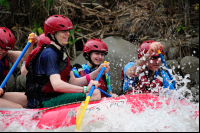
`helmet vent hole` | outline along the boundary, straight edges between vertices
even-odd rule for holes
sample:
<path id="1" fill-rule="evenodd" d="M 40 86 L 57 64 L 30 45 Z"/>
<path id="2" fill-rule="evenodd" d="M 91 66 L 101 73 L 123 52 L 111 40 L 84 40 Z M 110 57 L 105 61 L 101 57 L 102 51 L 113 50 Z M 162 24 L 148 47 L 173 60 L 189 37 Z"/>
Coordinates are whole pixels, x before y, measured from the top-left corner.
<path id="1" fill-rule="evenodd" d="M 5 43 L 1 40 L 0 40 L 3 45 Z"/>
<path id="2" fill-rule="evenodd" d="M 63 16 L 61 17 L 65 18 L 67 17 Z"/>
<path id="3" fill-rule="evenodd" d="M 95 44 L 94 47 L 98 48 L 97 44 L 96 46 Z"/>
<path id="4" fill-rule="evenodd" d="M 3 31 L 6 33 L 6 30 Z"/>
<path id="5" fill-rule="evenodd" d="M 60 24 L 58 24 L 62 27 L 66 27 L 64 25 Z"/>
<path id="6" fill-rule="evenodd" d="M 59 16 L 55 16 L 53 17 L 57 17 Z"/>
<path id="7" fill-rule="evenodd" d="M 146 42 L 149 43 L 151 42 Z"/>
<path id="8" fill-rule="evenodd" d="M 9 37 L 11 37 L 11 34 L 9 32 Z"/>

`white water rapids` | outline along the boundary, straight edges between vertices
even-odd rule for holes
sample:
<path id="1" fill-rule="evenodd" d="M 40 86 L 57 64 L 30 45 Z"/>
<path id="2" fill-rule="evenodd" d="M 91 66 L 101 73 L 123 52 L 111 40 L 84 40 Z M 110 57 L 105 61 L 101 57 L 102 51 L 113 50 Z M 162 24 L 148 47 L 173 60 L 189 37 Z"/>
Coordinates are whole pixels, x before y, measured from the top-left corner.
<path id="1" fill-rule="evenodd" d="M 186 87 L 186 83 L 190 81 L 185 77 L 179 81 L 175 81 L 179 84 L 184 82 L 184 85 L 176 91 L 172 91 L 170 95 L 165 95 L 165 98 L 158 101 L 163 102 L 162 108 L 153 109 L 149 107 L 146 107 L 146 110 L 140 113 L 136 113 L 134 114 L 131 110 L 131 106 L 124 104 L 119 107 L 118 106 L 110 108 L 105 104 L 103 99 L 101 103 L 98 107 L 101 109 L 97 112 L 99 113 L 94 112 L 86 113 L 82 123 L 86 123 L 85 124 L 81 131 L 88 132 L 199 132 L 199 116 L 196 119 L 191 115 L 194 115 L 196 110 L 198 112 L 197 114 L 199 115 L 199 102 L 195 104 L 190 102 L 192 97 L 185 98 L 185 101 L 189 102 L 190 104 L 186 106 L 180 103 L 179 97 L 183 97 L 182 94 L 186 91 L 190 93 L 192 92 Z M 2 120 L 4 116 L 0 113 L 0 131 L 7 132 L 45 132 L 49 131 L 56 132 L 75 132 L 76 126 L 65 127 L 56 129 L 40 129 L 36 127 L 38 123 L 33 121 L 29 121 L 32 117 L 33 114 L 29 113 L 31 115 L 22 117 L 24 119 L 26 124 L 23 126 L 16 121 L 12 121 L 12 123 L 6 128 Z M 172 100 L 168 106 L 165 101 L 169 97 L 176 100 Z M 151 103 L 155 103 L 152 100 Z M 95 122 L 89 122 L 93 120 Z"/>
<path id="2" fill-rule="evenodd" d="M 153 109 L 146 106 L 146 110 L 140 113 L 132 113 L 130 105 L 125 104 L 118 106 L 110 108 L 104 103 L 105 99 L 99 105 L 100 111 L 99 109 L 98 114 L 95 112 L 86 113 L 84 120 L 83 118 L 83 123 L 86 123 L 81 131 L 87 132 L 85 131 L 98 132 L 155 132 L 199 132 L 199 117 L 195 118 L 196 117 L 191 117 L 194 112 L 199 110 L 199 104 L 192 104 L 185 106 L 181 104 L 179 100 L 172 100 L 170 105 L 165 104 L 164 99 L 159 101 L 163 102 L 162 108 Z M 30 123 L 29 118 L 30 120 L 33 114 L 30 113 L 30 116 L 26 116 L 23 118 L 28 125 L 21 126 L 17 121 L 13 121 L 6 129 L 2 130 L 5 125 L 1 121 L 2 117 L 0 113 L 0 131 L 9 132 L 44 132 L 48 131 L 59 132 L 74 132 L 76 128 L 75 126 L 61 128 L 55 129 L 38 129 L 37 126 L 38 123 L 33 121 Z M 94 120 L 96 122 L 87 123 Z M 177 110 L 174 112 L 171 110 Z M 168 112 L 172 111 L 171 113 Z"/>

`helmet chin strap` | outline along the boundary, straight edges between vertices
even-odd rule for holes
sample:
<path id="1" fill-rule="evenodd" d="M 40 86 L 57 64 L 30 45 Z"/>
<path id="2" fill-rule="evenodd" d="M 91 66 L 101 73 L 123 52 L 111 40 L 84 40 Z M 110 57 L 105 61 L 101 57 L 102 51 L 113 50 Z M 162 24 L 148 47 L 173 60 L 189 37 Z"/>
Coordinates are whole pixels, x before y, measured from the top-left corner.
<path id="1" fill-rule="evenodd" d="M 61 45 L 58 41 L 55 36 L 55 34 L 53 34 L 54 36 L 54 40 L 50 34 L 46 35 L 50 38 L 50 40 L 54 42 L 61 47 L 61 50 L 65 47 Z"/>
<path id="2" fill-rule="evenodd" d="M 88 60 L 92 65 L 92 66 L 90 70 L 91 73 L 92 69 L 97 67 L 98 66 L 100 65 L 95 65 L 92 61 L 90 57 L 89 56 L 89 60 Z"/>
<path id="3" fill-rule="evenodd" d="M 98 66 L 100 65 L 95 65 L 92 61 L 90 56 L 90 52 L 89 55 L 85 56 L 85 59 L 89 61 L 92 65 L 91 70 L 90 68 L 90 73 L 92 69 L 97 67 Z"/>

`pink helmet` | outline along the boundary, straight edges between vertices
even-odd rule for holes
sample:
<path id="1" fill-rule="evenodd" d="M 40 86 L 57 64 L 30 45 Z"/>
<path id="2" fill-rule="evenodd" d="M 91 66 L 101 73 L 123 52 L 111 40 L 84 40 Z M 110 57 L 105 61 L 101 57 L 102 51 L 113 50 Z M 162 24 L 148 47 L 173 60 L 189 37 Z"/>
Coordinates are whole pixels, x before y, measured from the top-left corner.
<path id="1" fill-rule="evenodd" d="M 70 30 L 74 28 L 71 21 L 66 17 L 62 15 L 52 15 L 54 16 L 50 16 L 45 22 L 44 27 L 44 32 L 47 37 L 48 32 L 49 33 L 53 34 L 56 33 L 58 31 L 66 30 Z"/>
<path id="2" fill-rule="evenodd" d="M 95 51 L 104 52 L 106 56 L 108 52 L 108 48 L 106 44 L 107 43 L 105 43 L 99 39 L 91 39 L 87 41 L 84 46 L 83 51 L 83 56 L 87 56 L 87 53 L 88 55 L 91 51 Z"/>
<path id="3" fill-rule="evenodd" d="M 45 36 L 45 33 L 41 33 L 43 34 L 39 35 L 38 39 L 37 44 L 38 47 L 42 46 L 44 44 L 50 44 L 51 42 L 49 38 Z"/>
<path id="4" fill-rule="evenodd" d="M 8 29 L 4 27 L 0 27 L 0 47 L 1 47 L 7 50 L 12 50 L 15 44 L 15 38 L 12 32 Z"/>
<path id="5" fill-rule="evenodd" d="M 140 57 L 144 56 L 144 53 L 145 55 L 148 51 L 150 46 L 153 42 L 156 42 L 152 40 L 148 40 L 144 42 L 139 46 L 138 53 L 138 58 L 142 58 Z M 159 56 L 157 52 L 152 55 L 153 56 Z M 164 55 L 164 51 L 162 48 L 161 51 L 162 55 Z"/>

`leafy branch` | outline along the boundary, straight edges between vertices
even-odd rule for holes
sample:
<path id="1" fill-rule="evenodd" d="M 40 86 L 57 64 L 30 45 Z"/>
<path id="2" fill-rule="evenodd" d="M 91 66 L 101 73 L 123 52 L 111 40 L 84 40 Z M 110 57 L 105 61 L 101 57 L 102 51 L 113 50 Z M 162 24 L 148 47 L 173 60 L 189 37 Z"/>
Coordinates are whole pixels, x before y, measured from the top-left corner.
<path id="1" fill-rule="evenodd" d="M 10 10 L 10 6 L 7 0 L 0 0 L 0 5 L 5 6 L 6 6 L 7 10 Z"/>
<path id="2" fill-rule="evenodd" d="M 68 42 L 68 46 L 70 47 L 77 41 L 76 37 L 74 40 L 73 37 L 75 30 L 75 26 L 74 29 L 70 30 L 70 34 Z M 81 31 L 81 29 L 78 29 L 77 32 Z"/>
<path id="3" fill-rule="evenodd" d="M 43 33 L 43 29 L 39 26 L 41 25 L 36 22 L 34 22 L 34 29 L 31 31 L 34 32 L 39 35 Z"/>

